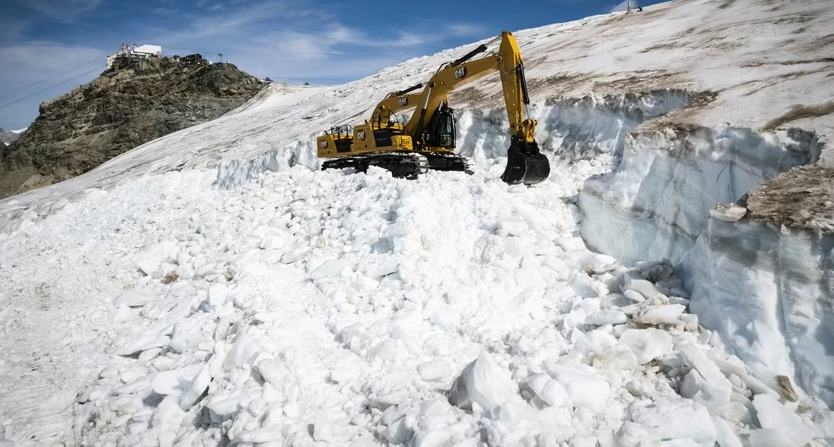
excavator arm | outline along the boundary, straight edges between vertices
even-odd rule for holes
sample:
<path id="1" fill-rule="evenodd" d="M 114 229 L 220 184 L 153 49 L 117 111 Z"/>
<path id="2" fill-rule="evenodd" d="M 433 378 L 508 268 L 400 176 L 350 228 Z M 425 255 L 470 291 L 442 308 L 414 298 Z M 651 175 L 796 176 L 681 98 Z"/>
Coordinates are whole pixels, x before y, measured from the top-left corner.
<path id="1" fill-rule="evenodd" d="M 416 148 L 424 150 L 434 150 L 424 138 L 426 128 L 440 108 L 448 104 L 448 94 L 452 91 L 499 70 L 510 127 L 511 145 L 508 151 L 508 163 L 502 178 L 507 183 L 537 184 L 547 178 L 550 170 L 548 160 L 539 150 L 534 135 L 537 121 L 529 118 L 526 108 L 529 100 L 521 55 L 514 37 L 510 32 L 502 32 L 499 53 L 473 60 L 469 59 L 487 50 L 487 44 L 483 44 L 460 58 L 442 66 L 425 85 L 419 84 L 402 91 L 391 93 L 376 107 L 373 118 L 380 121 L 389 112 L 395 112 L 412 108 L 417 108 L 404 128 L 404 133 L 412 136 Z M 420 88 L 424 89 L 419 93 L 410 93 Z"/>
<path id="2" fill-rule="evenodd" d="M 503 32 L 501 36 L 440 67 L 428 82 L 390 93 L 374 108 L 371 120 L 351 128 L 338 125 L 317 138 L 319 158 L 334 158 L 323 163 L 322 168 L 353 168 L 361 172 L 371 165 L 382 167 L 401 177 L 414 178 L 427 169 L 470 172 L 466 158 L 454 153 L 455 143 L 455 119 L 452 109 L 448 107 L 448 93 L 494 72 L 499 71 L 509 121 L 511 142 L 507 155 L 507 165 L 501 179 L 509 184 L 537 184 L 549 176 L 550 168 L 547 158 L 541 153 L 535 140 L 536 121 L 530 118 L 527 109 L 529 101 L 522 60 L 515 38 L 508 32 Z M 407 123 L 402 124 L 393 119 L 395 113 L 412 108 L 416 109 Z M 489 45 L 500 38 L 501 42 L 497 53 L 474 59 L 478 55 L 486 51 Z"/>

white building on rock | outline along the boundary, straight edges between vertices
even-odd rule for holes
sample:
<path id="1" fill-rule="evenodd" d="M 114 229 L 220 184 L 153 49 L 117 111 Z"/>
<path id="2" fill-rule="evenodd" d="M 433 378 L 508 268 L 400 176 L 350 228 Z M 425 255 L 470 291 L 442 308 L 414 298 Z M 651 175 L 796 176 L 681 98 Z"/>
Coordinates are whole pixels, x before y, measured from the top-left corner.
<path id="1" fill-rule="evenodd" d="M 122 44 L 119 50 L 114 54 L 107 57 L 107 69 L 111 68 L 116 58 L 123 56 L 133 59 L 142 60 L 154 57 L 161 57 L 162 53 L 162 47 L 157 45 L 143 45 L 139 46 Z"/>

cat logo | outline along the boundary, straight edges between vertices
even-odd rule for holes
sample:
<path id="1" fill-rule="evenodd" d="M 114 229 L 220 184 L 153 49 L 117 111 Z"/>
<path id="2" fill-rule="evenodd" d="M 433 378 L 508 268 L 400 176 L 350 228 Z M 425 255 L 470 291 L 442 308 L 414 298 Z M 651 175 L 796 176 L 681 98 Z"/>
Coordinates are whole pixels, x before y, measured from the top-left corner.
<path id="1" fill-rule="evenodd" d="M 365 131 L 358 131 L 357 134 L 358 139 L 363 140 L 365 140 Z"/>
<path id="2" fill-rule="evenodd" d="M 408 104 L 408 98 L 406 97 L 403 97 L 399 98 L 399 104 L 400 106 L 404 106 Z"/>
<path id="3" fill-rule="evenodd" d="M 327 140 L 322 140 L 320 144 L 321 146 L 321 148 L 326 148 L 328 147 L 328 143 Z"/>
<path id="4" fill-rule="evenodd" d="M 455 79 L 460 79 L 466 76 L 466 69 L 465 67 L 461 67 L 456 70 L 455 71 L 454 75 Z"/>

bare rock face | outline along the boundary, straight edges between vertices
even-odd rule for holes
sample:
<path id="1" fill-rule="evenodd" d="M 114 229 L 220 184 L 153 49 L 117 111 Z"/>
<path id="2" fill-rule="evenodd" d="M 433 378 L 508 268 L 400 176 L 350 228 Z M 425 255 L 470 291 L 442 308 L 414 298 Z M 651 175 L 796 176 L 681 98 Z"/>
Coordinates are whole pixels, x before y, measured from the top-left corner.
<path id="1" fill-rule="evenodd" d="M 25 133 L 7 147 L 0 147 L 0 199 L 68 179 L 90 170 L 110 159 L 144 143 L 184 128 L 216 118 L 244 103 L 262 89 L 263 83 L 229 63 L 208 64 L 199 57 L 198 62 L 184 63 L 165 58 L 142 61 L 117 60 L 113 67 L 89 84 L 78 87 L 69 93 L 41 104 L 39 116 Z"/>

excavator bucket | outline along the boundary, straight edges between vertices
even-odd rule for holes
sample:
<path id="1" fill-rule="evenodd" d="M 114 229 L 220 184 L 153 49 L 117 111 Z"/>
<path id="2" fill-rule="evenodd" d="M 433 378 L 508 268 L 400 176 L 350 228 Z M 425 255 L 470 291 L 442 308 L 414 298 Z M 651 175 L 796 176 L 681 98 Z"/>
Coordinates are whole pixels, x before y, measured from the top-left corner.
<path id="1" fill-rule="evenodd" d="M 504 172 L 501 177 L 501 180 L 511 185 L 520 184 L 532 185 L 540 183 L 548 178 L 550 171 L 549 161 L 540 151 L 536 142 L 529 143 L 519 138 L 513 137 L 511 145 L 508 151 L 508 155 L 507 164 Z"/>

